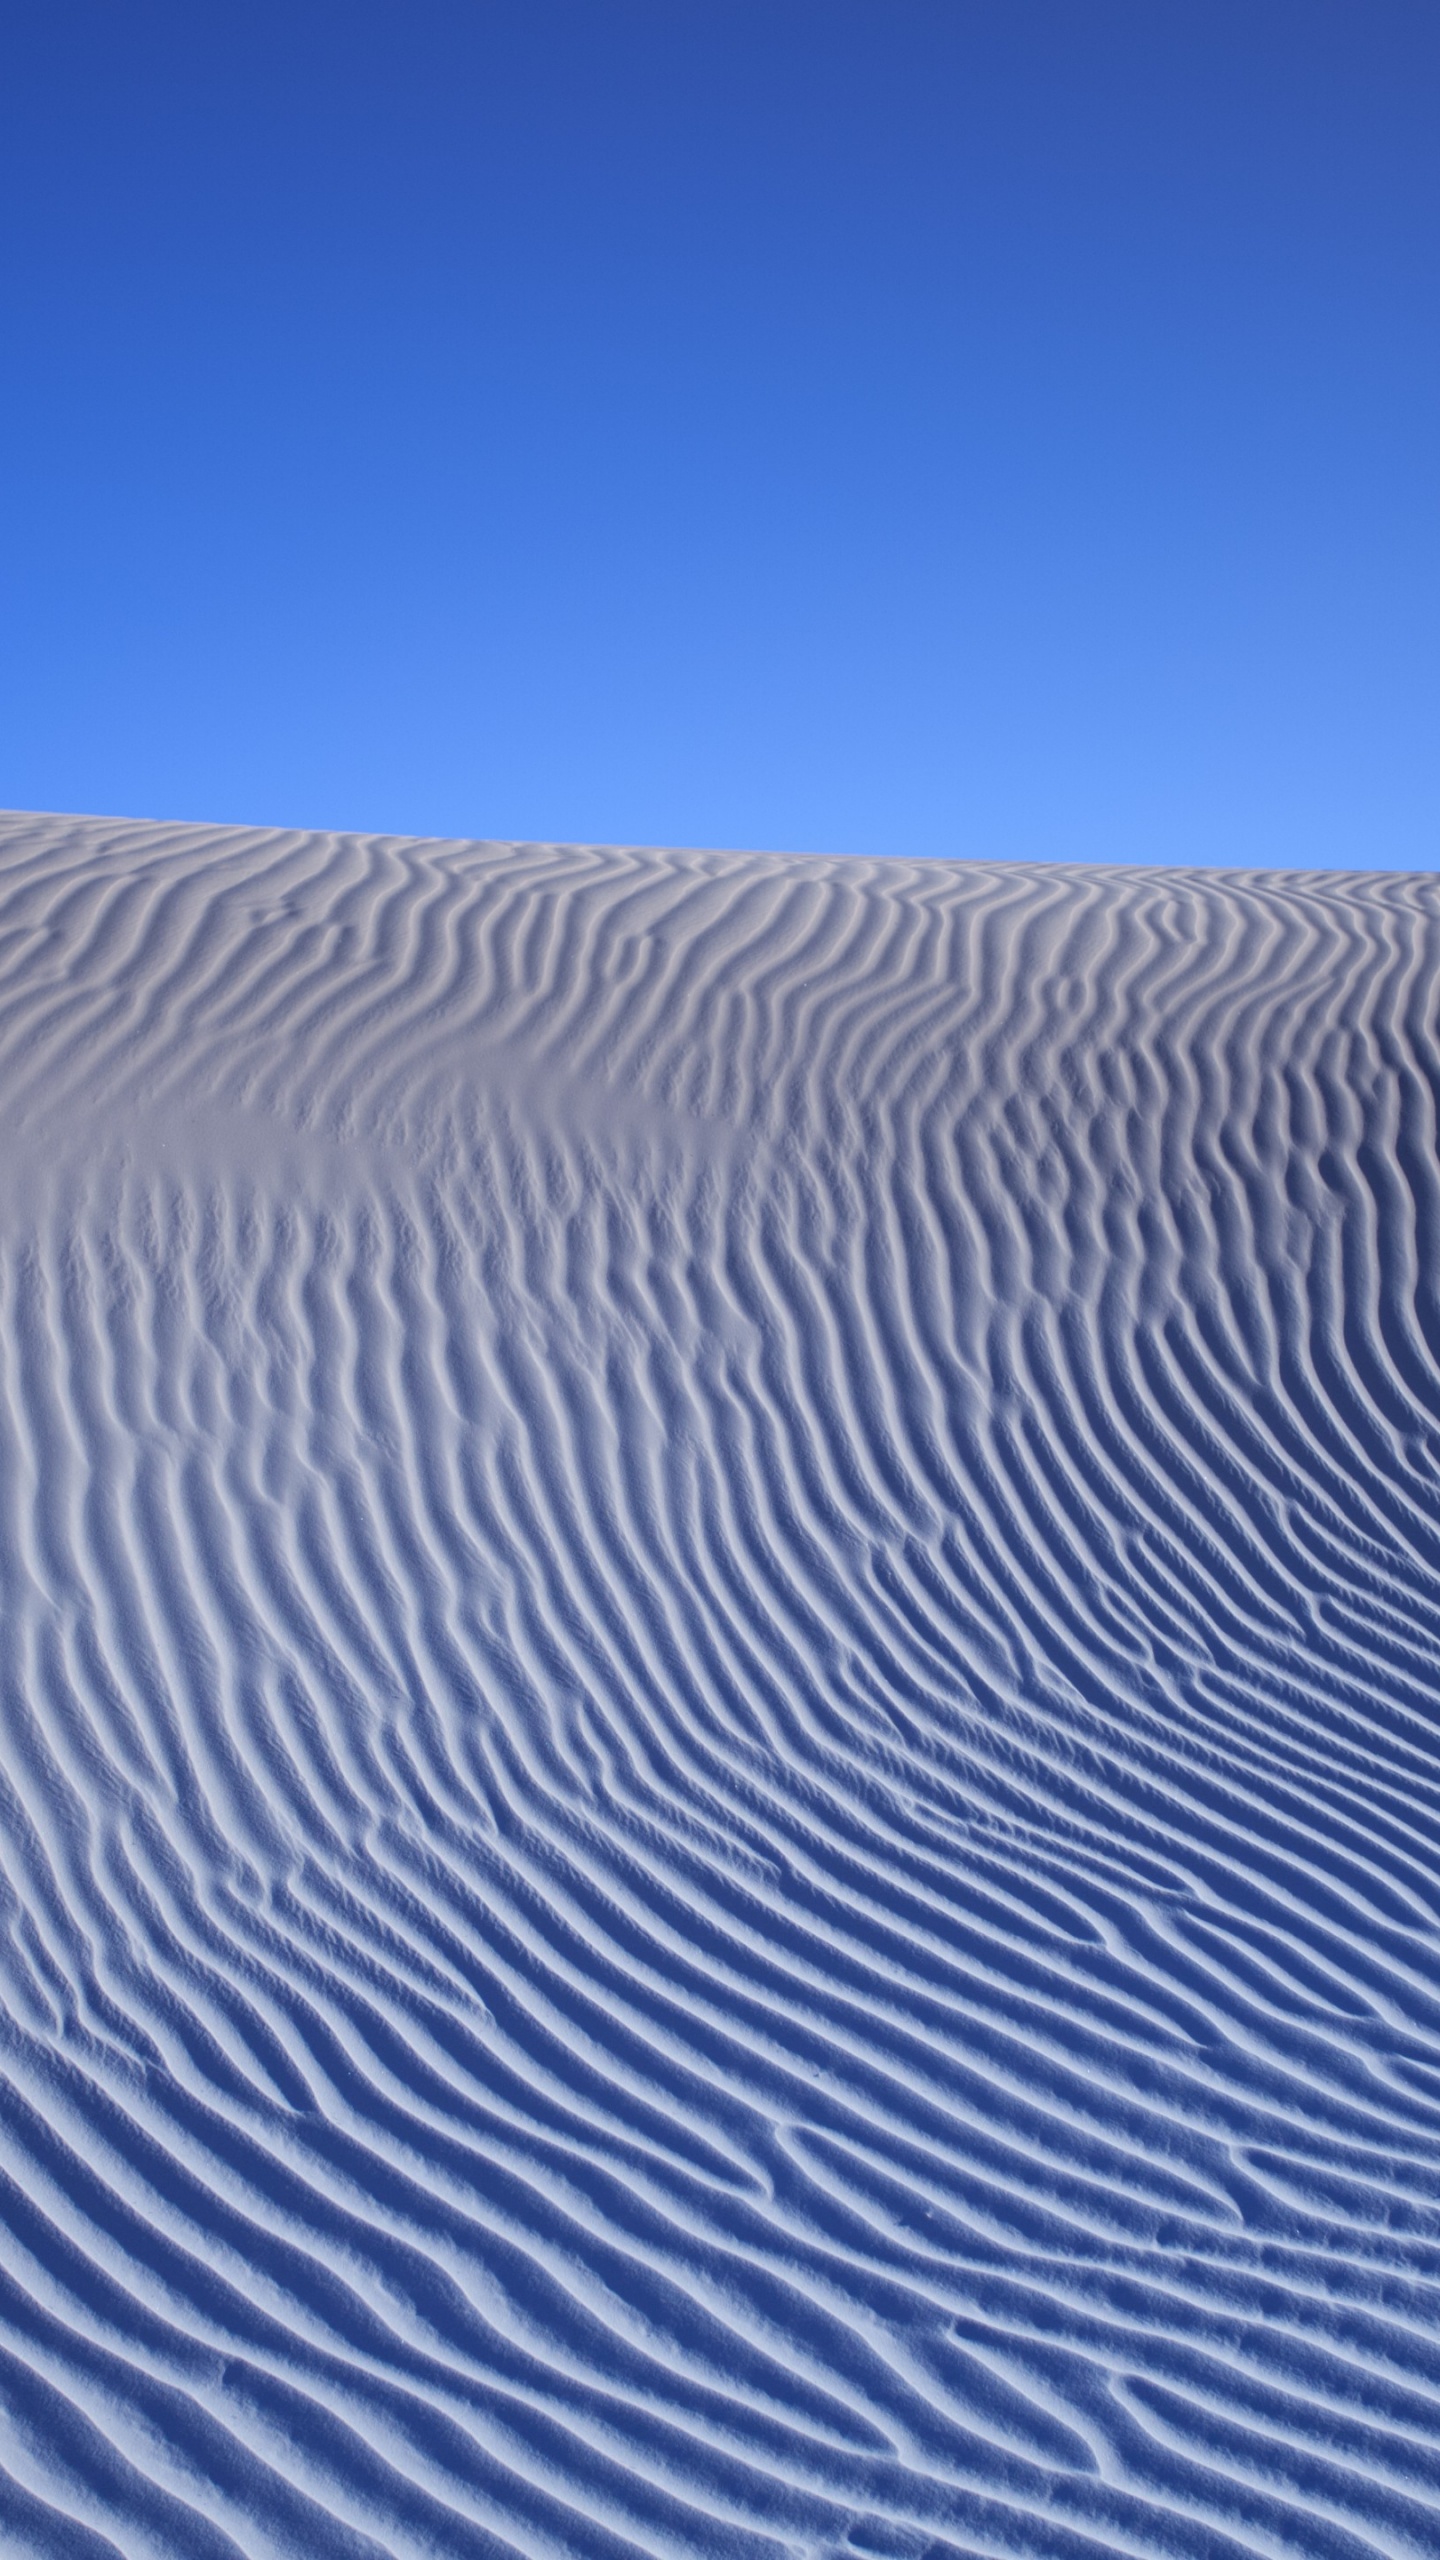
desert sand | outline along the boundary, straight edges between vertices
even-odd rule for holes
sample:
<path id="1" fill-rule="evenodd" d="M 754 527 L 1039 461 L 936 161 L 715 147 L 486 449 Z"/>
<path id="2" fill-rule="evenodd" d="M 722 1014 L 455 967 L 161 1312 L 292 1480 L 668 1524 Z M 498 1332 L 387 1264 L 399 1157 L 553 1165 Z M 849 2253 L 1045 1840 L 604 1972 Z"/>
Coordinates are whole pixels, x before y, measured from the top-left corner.
<path id="1" fill-rule="evenodd" d="M 1440 2550 L 1440 877 L 1041 869 L 415 842 L 16 817 L 0 832 L 0 2548 L 55 2559 L 695 2558 L 1342 2560 Z"/>

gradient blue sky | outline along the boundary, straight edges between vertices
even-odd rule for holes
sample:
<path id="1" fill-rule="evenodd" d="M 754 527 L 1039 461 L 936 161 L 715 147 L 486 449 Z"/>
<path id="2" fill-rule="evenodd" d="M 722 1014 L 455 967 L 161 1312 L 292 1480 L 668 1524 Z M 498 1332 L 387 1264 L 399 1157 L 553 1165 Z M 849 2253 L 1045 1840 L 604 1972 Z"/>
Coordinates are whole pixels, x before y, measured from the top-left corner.
<path id="1" fill-rule="evenodd" d="M 406 831 L 1051 859 L 1440 865 L 1440 10 L 1429 0 L 587 0 L 244 0 L 12 0 L 0 13 L 0 800 L 11 806 Z"/>

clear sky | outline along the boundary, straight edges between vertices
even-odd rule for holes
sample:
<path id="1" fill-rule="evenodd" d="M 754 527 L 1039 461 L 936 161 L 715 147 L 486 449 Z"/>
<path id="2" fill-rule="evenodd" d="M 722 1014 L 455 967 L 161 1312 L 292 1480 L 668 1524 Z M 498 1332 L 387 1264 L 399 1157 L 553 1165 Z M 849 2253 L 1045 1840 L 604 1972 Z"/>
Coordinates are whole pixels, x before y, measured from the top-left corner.
<path id="1" fill-rule="evenodd" d="M 0 0 L 0 803 L 154 816 L 449 833 L 1023 858 L 1440 866 L 1440 9 L 1434 0 L 323 0 L 319 0 Z"/>

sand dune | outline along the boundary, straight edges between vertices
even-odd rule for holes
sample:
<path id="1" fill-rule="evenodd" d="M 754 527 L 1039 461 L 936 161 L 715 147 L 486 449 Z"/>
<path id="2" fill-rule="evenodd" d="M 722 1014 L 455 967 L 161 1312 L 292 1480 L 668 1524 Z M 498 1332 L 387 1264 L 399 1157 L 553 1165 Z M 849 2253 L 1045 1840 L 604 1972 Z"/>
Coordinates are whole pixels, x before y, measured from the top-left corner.
<path id="1" fill-rule="evenodd" d="M 409 843 L 10 818 L 0 849 L 0 2547 L 48 2556 L 685 2555 L 701 2560 L 1074 2560 L 1440 2554 L 1440 877 L 1085 872 Z"/>

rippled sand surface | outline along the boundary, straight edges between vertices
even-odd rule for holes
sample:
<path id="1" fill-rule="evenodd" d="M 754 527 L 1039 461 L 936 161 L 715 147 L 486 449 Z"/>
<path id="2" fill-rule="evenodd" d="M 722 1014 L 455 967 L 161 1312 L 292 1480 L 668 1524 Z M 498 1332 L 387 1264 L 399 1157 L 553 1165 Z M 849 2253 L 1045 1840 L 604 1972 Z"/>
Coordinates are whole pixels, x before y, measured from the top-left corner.
<path id="1" fill-rule="evenodd" d="M 514 2560 L 825 2560 L 1221 2560 L 1440 2552 L 1440 878 L 1040 870 L 400 842 L 11 818 L 0 823 L 0 2550 L 58 2560 Z"/>

